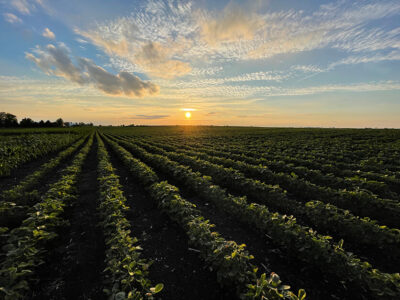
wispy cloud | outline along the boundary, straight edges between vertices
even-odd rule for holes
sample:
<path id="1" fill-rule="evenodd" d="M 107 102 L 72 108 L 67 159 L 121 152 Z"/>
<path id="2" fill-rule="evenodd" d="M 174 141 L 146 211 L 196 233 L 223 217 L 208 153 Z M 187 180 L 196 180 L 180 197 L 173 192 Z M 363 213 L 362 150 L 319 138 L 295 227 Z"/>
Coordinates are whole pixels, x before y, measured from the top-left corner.
<path id="1" fill-rule="evenodd" d="M 21 19 L 17 16 L 11 13 L 4 13 L 3 15 L 6 22 L 13 24 L 22 23 L 23 23 L 22 19 Z"/>
<path id="2" fill-rule="evenodd" d="M 202 75 L 197 71 L 204 61 L 208 64 L 220 62 L 245 61 L 252 59 L 264 60 L 280 54 L 301 52 L 324 48 L 337 49 L 351 53 L 368 52 L 400 48 L 399 29 L 386 30 L 376 25 L 363 27 L 379 19 L 387 18 L 400 14 L 400 3 L 391 1 L 374 3 L 337 1 L 328 5 L 322 5 L 314 12 L 295 11 L 261 12 L 229 4 L 221 12 L 212 12 L 205 9 L 195 8 L 195 4 L 191 2 L 150 0 L 136 10 L 129 16 L 102 23 L 89 29 L 76 29 L 76 33 L 84 37 L 109 55 L 111 64 L 117 67 L 142 72 L 154 77 L 170 79 L 187 75 Z M 214 71 L 202 74 L 215 75 Z"/>
<path id="3" fill-rule="evenodd" d="M 134 119 L 138 119 L 149 120 L 164 119 L 169 117 L 169 115 L 146 115 L 141 114 L 137 115 L 131 118 Z"/>
<path id="4" fill-rule="evenodd" d="M 172 55 L 176 53 L 179 47 L 178 45 L 164 46 L 159 43 L 155 42 L 148 42 L 142 46 L 140 50 L 136 53 L 134 57 L 134 61 L 146 72 L 153 76 L 163 78 L 172 78 L 182 76 L 186 74 L 192 70 L 189 63 L 178 60 L 170 59 Z M 173 49 L 175 53 L 171 53 L 171 49 Z"/>
<path id="5" fill-rule="evenodd" d="M 385 54 L 379 53 L 371 55 L 353 56 L 351 56 L 330 64 L 329 65 L 327 69 L 330 70 L 340 65 L 347 65 L 365 63 L 375 63 L 383 61 L 396 61 L 400 60 L 400 51 L 392 51 L 390 52 Z"/>
<path id="6" fill-rule="evenodd" d="M 80 57 L 77 58 L 78 63 L 74 64 L 70 57 L 70 51 L 64 44 L 60 43 L 57 47 L 49 43 L 44 50 L 38 47 L 34 51 L 35 55 L 31 53 L 26 53 L 26 58 L 33 62 L 47 74 L 62 77 L 81 85 L 92 83 L 99 89 L 108 94 L 115 95 L 137 96 L 141 97 L 145 95 L 150 95 L 158 93 L 158 86 L 150 82 L 143 81 L 138 77 L 126 72 L 121 72 L 116 75 L 110 73 L 101 67 L 96 65 L 90 60 Z"/>
<path id="7" fill-rule="evenodd" d="M 214 75 L 223 71 L 223 67 L 222 66 L 214 67 L 210 66 L 212 67 L 198 68 L 192 68 L 191 72 L 189 73 L 188 74 L 188 75 L 197 76 L 207 76 Z"/>
<path id="8" fill-rule="evenodd" d="M 351 92 L 356 92 L 389 91 L 400 90 L 400 81 L 380 81 L 378 82 L 373 82 L 350 84 L 336 84 L 312 86 L 295 88 L 289 88 L 274 86 L 262 86 L 240 85 L 207 86 L 199 87 L 193 87 L 175 91 L 179 94 L 191 95 L 199 97 L 218 97 L 226 99 L 232 97 L 242 99 L 258 97 L 263 97 L 294 96 L 298 96 L 319 94 L 342 91 Z"/>
<path id="9" fill-rule="evenodd" d="M 317 73 L 325 71 L 324 69 L 314 65 L 295 65 L 291 67 L 291 70 L 301 71 L 305 73 Z"/>
<path id="10" fill-rule="evenodd" d="M 252 12 L 246 11 L 242 8 L 234 4 L 230 3 L 224 9 L 221 13 L 211 17 L 209 13 L 204 13 L 199 19 L 200 34 L 204 41 L 211 45 L 216 45 L 225 42 L 237 42 L 243 40 L 252 40 L 258 30 L 259 30 L 265 25 L 263 20 L 260 15 Z"/>
<path id="11" fill-rule="evenodd" d="M 14 8 L 16 10 L 20 13 L 25 15 L 29 15 L 34 11 L 40 6 L 42 6 L 42 0 L 11 0 L 9 3 L 10 7 Z"/>
<path id="12" fill-rule="evenodd" d="M 271 71 L 263 72 L 258 72 L 246 73 L 236 76 L 227 77 L 207 78 L 200 79 L 194 80 L 183 80 L 170 83 L 164 81 L 160 81 L 160 84 L 164 83 L 166 85 L 177 88 L 190 88 L 195 87 L 195 88 L 211 86 L 220 86 L 227 83 L 234 82 L 248 82 L 255 81 L 276 82 L 280 82 L 285 79 L 293 75 L 291 73 L 275 72 Z"/>
<path id="13" fill-rule="evenodd" d="M 56 36 L 55 35 L 49 28 L 45 28 L 42 34 L 42 36 L 43 36 L 50 39 L 55 39 Z"/>

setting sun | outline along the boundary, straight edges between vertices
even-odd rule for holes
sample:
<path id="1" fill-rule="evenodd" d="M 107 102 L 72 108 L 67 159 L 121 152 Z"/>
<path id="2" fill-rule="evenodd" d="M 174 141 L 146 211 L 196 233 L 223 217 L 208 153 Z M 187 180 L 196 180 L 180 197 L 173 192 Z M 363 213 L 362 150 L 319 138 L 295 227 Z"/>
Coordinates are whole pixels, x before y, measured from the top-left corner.
<path id="1" fill-rule="evenodd" d="M 185 115 L 185 116 L 187 119 L 191 118 L 191 113 L 190 112 L 186 112 Z"/>

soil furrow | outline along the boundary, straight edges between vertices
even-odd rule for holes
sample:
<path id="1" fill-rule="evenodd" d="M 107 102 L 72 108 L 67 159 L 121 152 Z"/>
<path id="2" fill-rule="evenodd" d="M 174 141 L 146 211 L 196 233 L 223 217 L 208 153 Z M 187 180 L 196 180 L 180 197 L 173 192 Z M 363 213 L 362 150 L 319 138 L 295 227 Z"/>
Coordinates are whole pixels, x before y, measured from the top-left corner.
<path id="1" fill-rule="evenodd" d="M 74 204 L 66 209 L 65 214 L 65 218 L 71 223 L 61 230 L 58 237 L 50 251 L 48 257 L 48 261 L 41 269 L 41 282 L 35 299 L 104 299 L 106 298 L 102 290 L 102 272 L 104 268 L 104 239 L 101 229 L 98 225 L 99 219 L 97 214 L 98 198 L 97 169 L 97 143 L 95 140 L 83 166 L 82 172 L 78 180 L 77 187 L 78 197 Z"/>
<path id="2" fill-rule="evenodd" d="M 164 283 L 164 288 L 162 292 L 158 297 L 164 299 L 235 299 L 234 294 L 221 288 L 217 281 L 216 274 L 205 268 L 205 264 L 201 261 L 196 251 L 192 251 L 185 234 L 183 230 L 158 209 L 156 204 L 147 196 L 145 191 L 140 187 L 130 175 L 125 166 L 114 156 L 112 151 L 108 149 L 115 172 L 119 176 L 124 194 L 127 199 L 127 203 L 130 208 L 128 218 L 131 222 L 132 228 L 132 236 L 139 238 L 139 243 L 143 249 L 142 253 L 143 257 L 153 261 L 150 271 L 150 278 L 153 284 Z"/>

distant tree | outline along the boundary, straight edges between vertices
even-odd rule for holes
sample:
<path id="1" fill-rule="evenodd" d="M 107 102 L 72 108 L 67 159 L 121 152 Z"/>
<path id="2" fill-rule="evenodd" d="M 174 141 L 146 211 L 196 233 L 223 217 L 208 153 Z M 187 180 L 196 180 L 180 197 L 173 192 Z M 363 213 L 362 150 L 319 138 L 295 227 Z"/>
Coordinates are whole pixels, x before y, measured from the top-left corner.
<path id="1" fill-rule="evenodd" d="M 29 118 L 25 118 L 20 121 L 20 126 L 23 127 L 35 127 L 36 123 L 31 119 Z"/>
<path id="2" fill-rule="evenodd" d="M 16 127 L 18 126 L 18 122 L 16 116 L 12 114 L 3 112 L 0 112 L 0 127 Z"/>
<path id="3" fill-rule="evenodd" d="M 44 127 L 52 127 L 52 123 L 48 120 L 44 123 Z"/>
<path id="4" fill-rule="evenodd" d="M 44 127 L 45 125 L 45 123 L 42 119 L 38 124 L 39 127 Z"/>
<path id="5" fill-rule="evenodd" d="M 55 122 L 57 127 L 64 127 L 64 122 L 62 118 L 60 118 L 55 121 L 57 122 Z"/>

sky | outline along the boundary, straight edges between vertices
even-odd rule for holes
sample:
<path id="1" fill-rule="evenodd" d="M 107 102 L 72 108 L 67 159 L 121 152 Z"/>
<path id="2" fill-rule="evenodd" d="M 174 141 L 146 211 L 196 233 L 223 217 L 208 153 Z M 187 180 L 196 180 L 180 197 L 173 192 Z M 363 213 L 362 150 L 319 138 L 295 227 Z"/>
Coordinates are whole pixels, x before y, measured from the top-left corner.
<path id="1" fill-rule="evenodd" d="M 248 1 L 112 0 L 0 0 L 0 110 L 16 114 L 19 120 L 27 116 L 35 120 L 54 120 L 60 117 L 67 121 L 100 124 L 206 125 L 347 127 L 400 128 L 400 1 L 340 1 L 256 0 Z"/>

